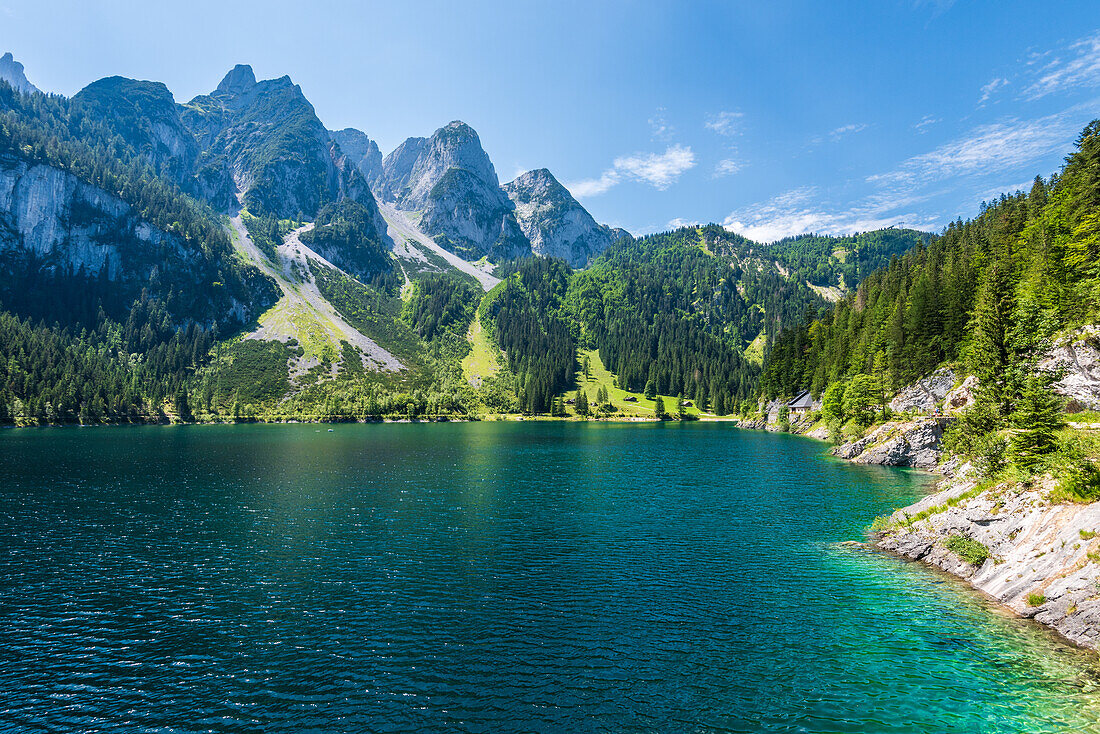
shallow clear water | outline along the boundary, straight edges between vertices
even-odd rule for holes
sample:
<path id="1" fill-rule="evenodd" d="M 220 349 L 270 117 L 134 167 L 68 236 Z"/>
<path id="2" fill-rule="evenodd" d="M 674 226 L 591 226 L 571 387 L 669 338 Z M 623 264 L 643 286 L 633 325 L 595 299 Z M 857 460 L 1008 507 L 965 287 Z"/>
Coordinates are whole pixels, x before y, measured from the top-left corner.
<path id="1" fill-rule="evenodd" d="M 873 517 L 922 494 L 926 480 L 917 473 L 851 465 L 829 458 L 818 441 L 705 425 L 490 424 L 431 425 L 217 426 L 0 431 L 0 731 L 747 731 L 1023 732 L 1100 730 L 1100 692 L 1094 692 L 1095 657 L 1063 645 L 1033 624 L 1001 614 L 951 579 L 880 554 L 836 544 L 860 537 Z"/>

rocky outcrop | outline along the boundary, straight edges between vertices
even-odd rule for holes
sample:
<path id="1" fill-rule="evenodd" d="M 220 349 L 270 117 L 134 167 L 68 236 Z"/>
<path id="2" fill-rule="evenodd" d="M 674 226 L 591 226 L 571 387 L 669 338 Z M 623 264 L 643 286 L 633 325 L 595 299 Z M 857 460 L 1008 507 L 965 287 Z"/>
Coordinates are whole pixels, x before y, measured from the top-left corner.
<path id="1" fill-rule="evenodd" d="M 514 204 L 516 217 L 535 254 L 547 257 L 557 257 L 565 260 L 575 267 L 582 267 L 610 246 L 612 239 L 608 229 L 600 226 L 547 169 L 537 169 L 523 174 L 502 187 Z"/>
<path id="2" fill-rule="evenodd" d="M 6 82 L 16 90 L 25 94 L 38 93 L 41 91 L 28 81 L 25 75 L 23 65 L 14 59 L 11 53 L 7 51 L 0 59 L 0 79 Z"/>
<path id="3" fill-rule="evenodd" d="M 331 131 L 330 135 L 350 161 L 356 166 L 368 184 L 372 187 L 382 175 L 382 168 L 383 156 L 376 142 L 372 140 L 362 131 L 352 128 L 348 128 L 338 131 Z"/>
<path id="4" fill-rule="evenodd" d="M 891 421 L 879 427 L 863 438 L 837 447 L 832 452 L 837 456 L 855 463 L 918 468 L 931 470 L 939 463 L 944 424 L 938 418 L 925 418 L 911 421 Z"/>
<path id="5" fill-rule="evenodd" d="M 928 413 L 940 406 L 954 386 L 957 379 L 956 375 L 950 368 L 940 368 L 930 375 L 911 384 L 902 389 L 889 403 L 890 409 L 896 413 L 908 413 L 915 412 Z"/>
<path id="6" fill-rule="evenodd" d="M 227 209 L 233 204 L 235 189 L 227 167 L 205 171 L 198 140 L 184 124 L 172 95 L 164 83 L 134 80 L 116 76 L 99 80 L 90 84 L 73 97 L 73 104 L 103 121 L 132 147 L 147 159 L 156 171 L 180 185 L 183 190 L 208 201 L 218 209 Z"/>
<path id="7" fill-rule="evenodd" d="M 974 479 L 963 472 L 961 478 L 945 482 L 938 492 L 892 514 L 888 530 L 876 538 L 876 546 L 905 557 L 929 563 L 963 579 L 1017 613 L 1048 625 L 1076 644 L 1095 649 L 1100 645 L 1100 526 L 1100 503 L 1083 505 L 1051 502 L 1049 477 L 1027 488 L 1005 483 L 979 492 Z"/>
<path id="8" fill-rule="evenodd" d="M 212 94 L 195 98 L 181 108 L 181 119 L 196 138 L 204 154 L 204 170 L 228 169 L 249 210 L 256 214 L 272 214 L 281 218 L 314 217 L 325 204 L 351 198 L 371 210 L 373 219 L 377 213 L 377 205 L 363 176 L 356 165 L 348 165 L 341 149 L 317 117 L 313 107 L 288 76 L 258 82 L 250 66 L 238 65 L 228 73 Z"/>
<path id="9" fill-rule="evenodd" d="M 419 227 L 441 246 L 469 260 L 476 260 L 485 256 L 497 260 L 531 255 L 531 246 L 516 220 L 513 204 L 500 187 L 495 170 L 475 131 L 463 122 L 455 121 L 436 131 L 429 139 L 410 138 L 383 160 L 382 175 L 374 189 L 386 201 L 405 211 L 420 213 Z"/>
<path id="10" fill-rule="evenodd" d="M 1055 391 L 1068 399 L 1067 410 L 1071 412 L 1078 412 L 1082 410 L 1100 410 L 1100 326 L 1090 325 L 1071 334 L 1060 341 L 1054 348 L 1047 359 L 1040 364 L 1040 368 L 1059 374 L 1061 378 L 1054 386 Z"/>
<path id="11" fill-rule="evenodd" d="M 223 280 L 234 266 L 217 260 L 216 256 L 187 247 L 178 237 L 152 226 L 122 199 L 57 168 L 25 161 L 9 154 L 0 156 L 0 299 L 8 309 L 20 311 L 20 304 L 41 297 L 37 289 L 88 287 L 112 302 L 129 305 L 146 287 L 153 297 L 171 297 L 187 305 L 186 319 L 228 321 L 232 312 L 238 320 L 249 320 L 274 301 L 273 287 L 248 268 L 238 271 L 243 280 L 232 287 Z M 240 297 L 234 301 L 226 291 L 237 291 Z"/>
<path id="12" fill-rule="evenodd" d="M 978 379 L 975 375 L 970 375 L 956 388 L 950 391 L 945 397 L 943 404 L 944 413 L 956 413 L 965 409 L 974 404 L 976 397 L 976 391 L 978 384 Z"/>

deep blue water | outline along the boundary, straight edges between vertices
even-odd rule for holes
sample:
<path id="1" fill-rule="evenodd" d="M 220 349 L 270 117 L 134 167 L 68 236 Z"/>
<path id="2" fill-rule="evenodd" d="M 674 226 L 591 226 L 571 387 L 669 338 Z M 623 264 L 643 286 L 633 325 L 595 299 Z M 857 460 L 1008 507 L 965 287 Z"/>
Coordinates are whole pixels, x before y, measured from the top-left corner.
<path id="1" fill-rule="evenodd" d="M 440 425 L 222 426 L 15 430 L 0 431 L 0 731 L 225 731 L 715 732 L 720 731 L 1012 732 L 1100 730 L 1100 693 L 1094 692 L 1096 657 L 1065 646 L 1036 626 L 1001 613 L 956 582 L 915 564 L 837 543 L 857 539 L 874 517 L 923 494 L 927 480 L 914 472 L 853 466 L 825 456 L 823 444 L 807 439 L 741 431 L 722 425 L 493 423 Z"/>

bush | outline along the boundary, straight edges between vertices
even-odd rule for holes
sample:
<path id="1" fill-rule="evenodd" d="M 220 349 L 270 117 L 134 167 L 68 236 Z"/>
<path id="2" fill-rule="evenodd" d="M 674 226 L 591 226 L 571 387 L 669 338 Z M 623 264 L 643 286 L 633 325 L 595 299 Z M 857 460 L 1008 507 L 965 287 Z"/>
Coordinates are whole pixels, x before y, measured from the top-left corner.
<path id="1" fill-rule="evenodd" d="M 1032 593 L 1028 595 L 1027 600 L 1029 606 L 1037 607 L 1045 603 L 1046 599 L 1045 595 L 1037 593 Z"/>
<path id="2" fill-rule="evenodd" d="M 1064 501 L 1082 503 L 1091 503 L 1100 500 L 1100 469 L 1092 460 L 1081 460 L 1076 463 L 1061 469 L 1061 476 L 1056 488 L 1051 494 L 1051 499 L 1055 501 Z"/>
<path id="3" fill-rule="evenodd" d="M 990 433 L 977 438 L 973 443 L 973 451 L 977 467 L 984 476 L 995 476 L 1005 468 L 1008 445 L 1007 441 L 1003 435 L 996 433 Z"/>
<path id="4" fill-rule="evenodd" d="M 956 534 L 948 538 L 945 544 L 946 548 L 957 555 L 965 562 L 974 566 L 979 566 L 991 556 L 989 549 L 983 544 L 963 535 Z"/>

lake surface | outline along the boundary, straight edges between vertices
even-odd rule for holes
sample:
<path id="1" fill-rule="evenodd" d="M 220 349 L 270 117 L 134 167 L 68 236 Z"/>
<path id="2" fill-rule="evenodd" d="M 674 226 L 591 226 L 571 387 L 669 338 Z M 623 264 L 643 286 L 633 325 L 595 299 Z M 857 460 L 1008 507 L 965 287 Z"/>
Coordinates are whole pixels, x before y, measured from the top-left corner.
<path id="1" fill-rule="evenodd" d="M 997 612 L 957 582 L 915 564 L 836 543 L 857 539 L 874 517 L 923 494 L 927 480 L 914 472 L 854 466 L 826 457 L 821 442 L 718 425 L 490 423 L 434 425 L 221 426 L 0 430 L 0 731 L 108 731 L 833 732 L 1027 732 L 1100 730 L 1095 656 L 1072 649 L 1035 625 Z"/>

